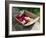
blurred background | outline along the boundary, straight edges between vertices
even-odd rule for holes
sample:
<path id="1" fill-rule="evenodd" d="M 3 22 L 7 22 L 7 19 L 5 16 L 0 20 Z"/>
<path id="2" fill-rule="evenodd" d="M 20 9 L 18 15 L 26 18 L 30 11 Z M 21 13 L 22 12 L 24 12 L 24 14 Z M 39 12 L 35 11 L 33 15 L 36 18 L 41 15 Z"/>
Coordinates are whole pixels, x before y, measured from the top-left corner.
<path id="1" fill-rule="evenodd" d="M 37 15 L 40 15 L 40 8 L 34 8 L 30 7 L 32 8 L 24 7 L 14 7 L 12 8 L 16 11 L 13 11 L 16 13 L 22 10 L 26 10 L 31 12 Z"/>

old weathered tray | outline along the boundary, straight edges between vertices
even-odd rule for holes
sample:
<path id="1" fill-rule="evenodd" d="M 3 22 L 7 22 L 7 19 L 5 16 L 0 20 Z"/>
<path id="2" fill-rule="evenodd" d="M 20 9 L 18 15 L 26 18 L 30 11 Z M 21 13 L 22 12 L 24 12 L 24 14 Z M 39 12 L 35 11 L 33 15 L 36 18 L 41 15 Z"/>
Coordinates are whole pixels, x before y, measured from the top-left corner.
<path id="1" fill-rule="evenodd" d="M 34 14 L 33 13 L 26 10 L 24 10 L 24 14 L 29 17 L 33 19 L 33 20 L 29 22 L 26 24 L 24 24 L 24 26 L 28 26 L 33 24 L 37 21 L 38 21 L 40 17 Z M 17 22 L 23 25 L 16 17 L 17 16 L 16 14 L 15 18 Z"/>

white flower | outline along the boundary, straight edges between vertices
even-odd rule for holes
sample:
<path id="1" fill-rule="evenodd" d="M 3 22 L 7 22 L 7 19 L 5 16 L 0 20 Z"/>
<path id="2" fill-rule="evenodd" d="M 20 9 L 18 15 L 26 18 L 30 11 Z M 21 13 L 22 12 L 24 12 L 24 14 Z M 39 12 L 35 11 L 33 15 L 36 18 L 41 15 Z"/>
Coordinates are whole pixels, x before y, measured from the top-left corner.
<path id="1" fill-rule="evenodd" d="M 20 23 L 25 24 L 27 22 L 24 20 Z"/>
<path id="2" fill-rule="evenodd" d="M 23 17 L 27 20 L 30 20 L 30 17 Z"/>

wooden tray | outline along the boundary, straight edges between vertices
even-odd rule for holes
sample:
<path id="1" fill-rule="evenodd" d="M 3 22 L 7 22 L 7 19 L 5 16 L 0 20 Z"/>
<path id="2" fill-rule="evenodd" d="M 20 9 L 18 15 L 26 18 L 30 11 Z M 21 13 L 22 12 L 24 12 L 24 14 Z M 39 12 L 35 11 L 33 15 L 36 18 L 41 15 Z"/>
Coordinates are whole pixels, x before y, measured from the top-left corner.
<path id="1" fill-rule="evenodd" d="M 28 24 L 23 24 L 19 21 L 16 17 L 18 14 L 15 16 L 15 18 L 17 22 L 18 23 L 22 24 L 22 25 L 27 26 L 34 24 L 35 22 L 39 20 L 40 17 L 34 14 L 33 13 L 26 10 L 24 10 L 24 14 L 33 19 L 33 20 L 27 23 Z"/>

